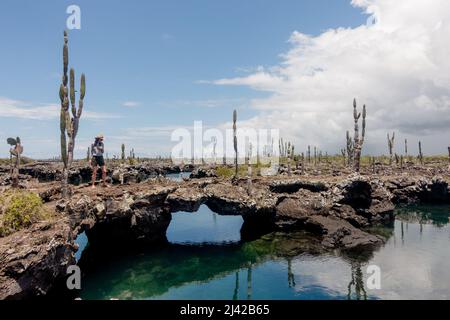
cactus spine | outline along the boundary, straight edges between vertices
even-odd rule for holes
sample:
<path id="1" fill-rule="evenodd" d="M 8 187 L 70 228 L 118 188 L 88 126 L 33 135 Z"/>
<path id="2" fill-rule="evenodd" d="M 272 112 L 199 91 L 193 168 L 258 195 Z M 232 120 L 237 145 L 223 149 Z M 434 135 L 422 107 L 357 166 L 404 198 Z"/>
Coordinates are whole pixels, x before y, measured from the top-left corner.
<path id="1" fill-rule="evenodd" d="M 10 149 L 11 171 L 11 175 L 12 187 L 14 188 L 18 188 L 19 186 L 19 177 L 20 161 L 21 155 L 23 152 L 23 146 L 21 145 L 21 141 L 19 137 L 15 138 L 17 139 L 11 138 L 7 138 L 7 143 L 12 146 L 14 147 Z M 13 159 L 14 156 L 14 161 Z"/>
<path id="2" fill-rule="evenodd" d="M 393 159 L 393 152 L 395 136 L 395 132 L 394 131 L 391 138 L 389 135 L 389 133 L 387 134 L 388 146 L 390 156 L 389 160 L 389 164 L 392 165 Z"/>
<path id="3" fill-rule="evenodd" d="M 366 117 L 366 107 L 367 106 L 363 105 L 362 118 L 362 129 L 361 138 L 359 135 L 359 129 L 358 122 L 361 116 L 361 113 L 358 113 L 357 110 L 356 100 L 355 98 L 353 102 L 354 112 L 354 120 L 355 124 L 354 133 L 354 143 L 353 147 L 354 151 L 354 168 L 356 172 L 360 172 L 360 164 L 361 152 L 365 137 Z"/>
<path id="4" fill-rule="evenodd" d="M 86 89 L 85 76 L 84 74 L 81 75 L 80 92 L 78 107 L 76 107 L 75 86 L 75 72 L 73 68 L 70 69 L 70 78 L 69 89 L 68 85 L 69 80 L 67 75 L 69 62 L 68 35 L 66 30 L 64 33 L 63 60 L 63 71 L 62 82 L 60 86 L 59 93 L 61 104 L 60 118 L 61 152 L 61 158 L 64 164 L 62 184 L 62 193 L 63 197 L 67 197 L 69 195 L 68 182 L 68 171 L 73 161 L 74 154 L 75 142 L 79 127 L 79 121 L 82 114 Z M 69 111 L 69 98 L 70 96 L 71 114 Z"/>

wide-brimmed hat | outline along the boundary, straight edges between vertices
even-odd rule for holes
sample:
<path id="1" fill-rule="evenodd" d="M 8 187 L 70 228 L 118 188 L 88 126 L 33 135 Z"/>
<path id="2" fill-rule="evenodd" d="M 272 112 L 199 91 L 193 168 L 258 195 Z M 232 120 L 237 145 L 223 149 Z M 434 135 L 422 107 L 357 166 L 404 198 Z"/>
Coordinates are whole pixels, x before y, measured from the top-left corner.
<path id="1" fill-rule="evenodd" d="M 103 134 L 99 134 L 94 138 L 99 139 L 105 138 L 104 137 L 104 135 Z"/>

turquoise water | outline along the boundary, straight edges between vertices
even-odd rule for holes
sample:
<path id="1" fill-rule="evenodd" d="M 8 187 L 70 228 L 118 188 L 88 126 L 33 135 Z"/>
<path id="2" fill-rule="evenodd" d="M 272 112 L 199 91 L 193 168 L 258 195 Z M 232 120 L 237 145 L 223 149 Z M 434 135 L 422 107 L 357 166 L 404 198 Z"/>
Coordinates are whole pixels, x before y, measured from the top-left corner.
<path id="1" fill-rule="evenodd" d="M 183 178 L 189 178 L 191 174 L 191 172 L 181 172 L 179 173 L 174 173 L 165 175 L 165 176 L 167 179 L 179 182 L 183 181 Z"/>
<path id="2" fill-rule="evenodd" d="M 239 241 L 240 217 L 217 216 L 206 207 L 201 207 L 197 216 L 193 213 L 175 213 L 167 234 L 170 244 L 149 250 L 140 248 L 130 252 L 112 255 L 101 249 L 87 248 L 83 256 L 81 266 L 83 272 L 81 298 L 86 299 L 311 299 L 450 299 L 450 206 L 440 207 L 419 207 L 397 210 L 393 228 L 380 228 L 374 231 L 389 236 L 387 243 L 376 250 L 351 255 L 334 252 L 324 252 L 318 244 L 316 238 L 304 232 L 268 234 L 255 241 L 243 243 Z M 380 289 L 371 289 L 366 283 L 370 275 L 367 269 L 371 264 L 380 267 Z M 85 256 L 89 263 L 82 264 Z"/>

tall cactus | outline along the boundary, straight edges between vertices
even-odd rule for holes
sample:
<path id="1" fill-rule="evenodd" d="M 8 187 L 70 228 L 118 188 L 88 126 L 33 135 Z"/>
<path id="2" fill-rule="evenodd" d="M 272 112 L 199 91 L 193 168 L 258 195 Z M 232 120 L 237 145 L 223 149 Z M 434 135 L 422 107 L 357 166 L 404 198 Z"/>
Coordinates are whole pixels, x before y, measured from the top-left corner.
<path id="1" fill-rule="evenodd" d="M 424 164 L 423 157 L 422 148 L 422 144 L 420 140 L 418 144 L 419 148 L 419 153 L 418 158 L 422 166 Z"/>
<path id="2" fill-rule="evenodd" d="M 393 159 L 393 152 L 395 136 L 395 132 L 393 132 L 392 137 L 389 136 L 389 132 L 387 135 L 388 144 L 388 148 L 390 156 L 389 160 L 389 164 L 392 165 Z"/>
<path id="3" fill-rule="evenodd" d="M 121 160 L 124 161 L 125 161 L 126 156 L 125 155 L 125 144 L 122 144 L 121 147 Z"/>
<path id="4" fill-rule="evenodd" d="M 308 146 L 307 155 L 308 159 L 308 163 L 311 163 L 311 148 L 309 144 Z"/>
<path id="5" fill-rule="evenodd" d="M 405 158 L 409 157 L 408 156 L 408 141 L 409 140 L 405 139 Z"/>
<path id="6" fill-rule="evenodd" d="M 63 197 L 67 197 L 69 195 L 68 182 L 68 171 L 73 161 L 74 154 L 75 142 L 79 127 L 79 121 L 82 114 L 86 89 L 85 75 L 81 74 L 80 93 L 78 107 L 76 105 L 75 72 L 73 68 L 70 69 L 70 88 L 68 88 L 68 74 L 67 76 L 69 61 L 68 36 L 67 31 L 64 31 L 63 62 L 63 71 L 62 82 L 59 91 L 59 95 L 61 103 L 60 120 L 60 131 L 61 139 L 60 143 L 61 147 L 61 158 L 64 163 L 62 185 L 62 193 Z M 69 98 L 70 96 L 71 114 L 69 111 Z"/>
<path id="7" fill-rule="evenodd" d="M 14 147 L 10 149 L 11 169 L 11 173 L 12 187 L 14 188 L 18 188 L 19 186 L 19 179 L 20 159 L 21 155 L 23 152 L 23 146 L 21 145 L 21 141 L 19 137 L 15 138 L 17 139 L 12 138 L 8 138 L 7 141 L 8 144 Z M 14 156 L 14 161 L 13 159 Z"/>
<path id="8" fill-rule="evenodd" d="M 237 124 L 236 126 L 237 118 L 237 112 L 235 109 L 233 112 L 233 140 L 235 155 L 234 163 L 235 165 L 235 171 L 234 180 L 237 181 L 238 177 L 238 150 L 237 131 Z"/>
<path id="9" fill-rule="evenodd" d="M 362 133 L 360 138 L 359 133 L 359 129 L 358 122 L 362 114 L 357 112 L 357 108 L 356 99 L 354 99 L 353 104 L 354 111 L 353 113 L 355 125 L 354 132 L 354 146 L 353 144 L 354 151 L 354 155 L 353 159 L 354 163 L 354 168 L 356 172 L 360 172 L 360 164 L 361 152 L 365 137 L 366 117 L 366 107 L 367 106 L 363 105 L 362 118 Z"/>

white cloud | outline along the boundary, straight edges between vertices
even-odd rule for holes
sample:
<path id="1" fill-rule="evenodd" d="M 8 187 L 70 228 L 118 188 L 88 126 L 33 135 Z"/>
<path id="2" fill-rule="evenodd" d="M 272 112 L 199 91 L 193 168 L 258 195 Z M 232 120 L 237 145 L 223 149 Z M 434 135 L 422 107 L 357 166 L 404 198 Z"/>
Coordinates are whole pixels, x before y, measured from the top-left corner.
<path id="1" fill-rule="evenodd" d="M 11 118 L 18 118 L 34 120 L 50 120 L 59 118 L 60 105 L 54 104 L 34 104 L 17 100 L 1 97 L 0 98 L 0 117 Z M 121 116 L 113 114 L 94 112 L 84 109 L 82 117 L 85 119 L 96 120 L 119 118 Z"/>
<path id="2" fill-rule="evenodd" d="M 141 103 L 136 101 L 125 101 L 122 105 L 122 106 L 130 108 L 136 107 L 141 105 Z"/>
<path id="3" fill-rule="evenodd" d="M 290 36 L 291 50 L 281 55 L 281 64 L 268 68 L 260 67 L 248 76 L 215 80 L 214 84 L 247 86 L 255 90 L 271 93 L 268 98 L 253 100 L 250 105 L 260 113 L 245 124 L 260 127 L 272 127 L 281 129 L 282 135 L 296 142 L 302 149 L 308 144 L 315 144 L 336 153 L 344 144 L 345 130 L 352 130 L 352 100 L 356 97 L 360 107 L 366 103 L 368 112 L 365 152 L 386 151 L 386 132 L 395 130 L 399 139 L 407 136 L 411 142 L 422 139 L 430 152 L 444 152 L 450 141 L 450 47 L 447 42 L 450 37 L 450 2 L 446 0 L 396 0 L 353 0 L 352 4 L 375 16 L 375 25 L 364 25 L 354 28 L 340 28 L 328 30 L 317 36 L 309 36 L 297 31 Z"/>

